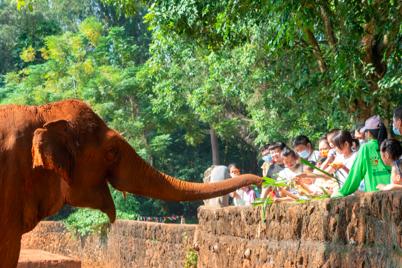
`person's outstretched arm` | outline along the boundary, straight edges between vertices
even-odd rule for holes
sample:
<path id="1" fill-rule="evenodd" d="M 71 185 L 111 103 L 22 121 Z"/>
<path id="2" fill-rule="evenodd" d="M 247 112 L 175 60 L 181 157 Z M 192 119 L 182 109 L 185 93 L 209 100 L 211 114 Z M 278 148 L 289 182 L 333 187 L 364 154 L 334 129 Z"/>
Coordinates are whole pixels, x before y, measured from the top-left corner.
<path id="1" fill-rule="evenodd" d="M 365 158 L 368 157 L 366 153 L 367 148 L 363 146 L 359 151 L 357 156 L 351 168 L 348 176 L 344 184 L 338 192 L 333 195 L 333 197 L 341 197 L 349 195 L 355 192 L 358 188 L 367 171 L 367 163 L 368 159 Z"/>

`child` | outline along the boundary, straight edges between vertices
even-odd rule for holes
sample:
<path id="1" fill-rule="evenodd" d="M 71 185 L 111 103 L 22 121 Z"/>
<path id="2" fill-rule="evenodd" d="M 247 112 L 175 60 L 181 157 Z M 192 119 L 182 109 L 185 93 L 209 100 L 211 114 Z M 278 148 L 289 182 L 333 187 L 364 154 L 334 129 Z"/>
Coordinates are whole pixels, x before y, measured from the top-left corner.
<path id="1" fill-rule="evenodd" d="M 381 184 L 377 186 L 377 189 L 383 190 L 402 189 L 402 148 L 400 144 L 397 140 L 393 139 L 386 139 L 381 145 L 380 149 L 381 157 L 384 163 L 389 166 L 392 166 L 391 175 L 391 183 L 387 185 Z"/>
<path id="2" fill-rule="evenodd" d="M 279 179 L 283 179 L 289 182 L 296 176 L 302 173 L 303 171 L 303 165 L 299 162 L 299 156 L 292 149 L 285 147 L 282 152 L 283 164 L 284 162 L 285 169 L 281 170 L 278 174 Z"/>
<path id="3" fill-rule="evenodd" d="M 326 171 L 330 173 L 336 173 L 341 181 L 341 186 L 342 186 L 347 177 L 356 157 L 357 154 L 354 148 L 358 148 L 360 142 L 356 139 L 353 139 L 351 133 L 347 131 L 342 130 L 337 132 L 332 138 L 332 142 L 336 150 L 336 155 L 335 160 L 331 163 L 329 169 L 328 167 Z"/>
<path id="4" fill-rule="evenodd" d="M 291 148 L 285 147 L 282 152 L 283 162 L 285 167 L 286 168 L 279 172 L 278 176 L 279 180 L 285 180 L 289 186 L 286 189 L 282 188 L 279 190 L 281 198 L 275 201 L 291 201 L 299 199 L 299 191 L 292 185 L 295 177 L 303 172 L 303 166 L 304 165 L 300 164 L 299 157 Z"/>
<path id="5" fill-rule="evenodd" d="M 252 204 L 256 198 L 256 195 L 254 191 L 251 187 L 252 186 L 245 186 L 231 193 L 230 195 L 233 199 L 234 205 L 237 206 L 247 206 Z M 240 175 L 240 169 L 234 164 L 230 164 L 229 167 L 229 171 L 232 178 Z"/>

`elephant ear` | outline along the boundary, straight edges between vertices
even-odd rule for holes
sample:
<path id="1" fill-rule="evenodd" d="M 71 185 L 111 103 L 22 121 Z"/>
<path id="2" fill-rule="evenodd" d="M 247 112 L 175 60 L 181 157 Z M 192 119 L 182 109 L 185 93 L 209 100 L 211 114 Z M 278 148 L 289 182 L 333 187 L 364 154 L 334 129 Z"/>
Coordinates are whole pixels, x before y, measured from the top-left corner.
<path id="1" fill-rule="evenodd" d="M 32 144 L 32 150 L 33 168 L 41 167 L 46 169 L 55 171 L 57 173 L 70 185 L 72 181 L 72 176 L 75 160 L 75 148 L 74 137 L 70 123 L 65 120 L 58 120 L 56 121 L 48 122 L 41 128 L 36 129 L 34 132 Z"/>

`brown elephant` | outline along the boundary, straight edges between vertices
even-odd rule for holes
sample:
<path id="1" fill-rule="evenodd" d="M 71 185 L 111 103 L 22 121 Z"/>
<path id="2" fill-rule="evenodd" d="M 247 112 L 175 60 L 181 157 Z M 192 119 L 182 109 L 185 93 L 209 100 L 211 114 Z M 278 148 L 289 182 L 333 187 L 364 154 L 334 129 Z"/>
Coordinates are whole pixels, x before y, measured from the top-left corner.
<path id="1" fill-rule="evenodd" d="M 159 172 L 138 156 L 136 152 L 119 133 L 109 128 L 104 122 L 88 105 L 78 100 L 67 100 L 40 106 L 26 106 L 10 105 L 0 106 L 0 267 L 15 267 L 19 256 L 21 235 L 32 230 L 40 220 L 59 211 L 64 204 L 80 207 L 99 209 L 108 215 L 111 222 L 115 220 L 116 215 L 114 203 L 108 188 L 108 183 L 118 190 L 144 196 L 166 200 L 181 201 L 207 199 L 225 194 L 243 186 L 260 182 L 260 177 L 251 174 L 247 174 L 218 183 L 190 183 Z"/>

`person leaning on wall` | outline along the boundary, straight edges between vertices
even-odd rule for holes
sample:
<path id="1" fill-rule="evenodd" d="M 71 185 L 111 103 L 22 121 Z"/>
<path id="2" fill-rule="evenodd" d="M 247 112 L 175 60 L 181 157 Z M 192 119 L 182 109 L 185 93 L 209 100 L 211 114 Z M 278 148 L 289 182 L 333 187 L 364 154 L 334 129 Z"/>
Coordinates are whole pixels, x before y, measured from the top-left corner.
<path id="1" fill-rule="evenodd" d="M 366 143 L 362 145 L 351 168 L 348 176 L 344 184 L 338 192 L 333 193 L 332 197 L 341 197 L 349 195 L 355 192 L 358 188 L 362 180 L 364 180 L 365 192 L 371 192 L 378 191 L 377 186 L 380 184 L 390 184 L 391 171 L 390 167 L 384 164 L 380 154 L 380 145 L 387 137 L 387 131 L 379 116 L 376 115 L 366 119 L 364 127 L 359 131 L 365 134 L 367 141 Z"/>

